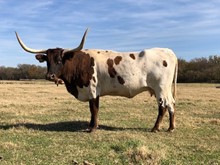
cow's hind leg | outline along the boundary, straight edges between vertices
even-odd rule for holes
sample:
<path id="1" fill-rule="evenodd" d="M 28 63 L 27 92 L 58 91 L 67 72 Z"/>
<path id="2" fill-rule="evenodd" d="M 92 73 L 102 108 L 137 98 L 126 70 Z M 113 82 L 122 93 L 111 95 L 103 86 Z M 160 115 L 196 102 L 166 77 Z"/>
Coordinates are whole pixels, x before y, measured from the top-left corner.
<path id="1" fill-rule="evenodd" d="M 168 106 L 168 110 L 169 114 L 170 123 L 169 127 L 167 131 L 169 132 L 173 132 L 173 131 L 175 127 L 175 111 L 174 104 L 172 104 Z"/>
<path id="2" fill-rule="evenodd" d="M 151 131 L 151 132 L 155 132 L 159 131 L 160 125 L 160 124 L 162 121 L 163 117 L 167 110 L 167 108 L 162 105 L 163 102 L 161 98 L 160 99 L 158 105 L 159 105 L 158 108 L 159 106 L 158 111 L 158 116 L 154 126 Z"/>
<path id="3" fill-rule="evenodd" d="M 99 102 L 99 96 L 96 96 L 98 97 L 94 99 L 94 98 L 89 100 L 89 105 L 91 114 L 91 118 L 89 126 L 90 127 L 89 132 L 91 132 L 95 131 L 98 127 L 98 118 Z"/>

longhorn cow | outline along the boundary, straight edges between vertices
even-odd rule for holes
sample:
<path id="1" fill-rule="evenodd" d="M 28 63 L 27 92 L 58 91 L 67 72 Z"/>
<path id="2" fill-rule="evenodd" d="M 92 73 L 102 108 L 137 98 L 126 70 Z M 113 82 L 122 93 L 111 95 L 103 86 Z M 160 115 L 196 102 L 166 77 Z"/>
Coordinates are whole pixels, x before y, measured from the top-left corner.
<path id="1" fill-rule="evenodd" d="M 46 77 L 47 79 L 55 82 L 58 84 L 64 82 L 67 90 L 71 94 L 77 99 L 84 102 L 88 101 L 91 114 L 91 118 L 89 126 L 89 131 L 95 131 L 98 127 L 99 98 L 106 95 L 117 96 L 121 96 L 131 98 L 144 91 L 149 91 L 151 95 L 155 95 L 158 106 L 158 115 L 154 126 L 151 131 L 155 132 L 159 131 L 160 124 L 165 113 L 168 109 L 169 115 L 169 126 L 168 131 L 173 131 L 175 127 L 175 99 L 178 64 L 176 56 L 172 50 L 165 48 L 158 48 L 146 49 L 140 52 L 117 52 L 109 50 L 91 49 L 83 49 L 84 44 L 87 32 L 86 30 L 78 47 L 73 49 L 67 49 L 59 48 L 39 50 L 28 48 L 22 41 L 15 31 L 17 39 L 21 47 L 27 52 L 36 54 L 35 58 L 41 62 L 46 62 L 48 71 Z"/>

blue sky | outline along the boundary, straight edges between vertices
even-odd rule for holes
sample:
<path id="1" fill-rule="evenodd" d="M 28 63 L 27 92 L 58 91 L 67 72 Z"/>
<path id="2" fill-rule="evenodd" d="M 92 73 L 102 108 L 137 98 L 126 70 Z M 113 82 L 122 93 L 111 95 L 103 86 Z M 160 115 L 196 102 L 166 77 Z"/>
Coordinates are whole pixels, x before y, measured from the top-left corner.
<path id="1" fill-rule="evenodd" d="M 207 57 L 211 55 L 220 54 L 220 0 L 202 0 L 198 1 L 188 0 L 170 0 L 166 1 L 160 0 L 113 0 L 109 1 L 97 0 L 90 1 L 82 0 L 39 0 L 35 1 L 21 0 L 0 0 L 0 66 L 17 66 L 17 64 L 31 64 L 42 65 L 35 60 L 34 55 L 24 52 L 19 45 L 15 37 L 16 30 L 26 45 L 32 48 L 39 49 L 43 49 L 59 47 L 66 48 L 74 48 L 78 45 L 84 32 L 87 27 L 90 29 L 88 33 L 86 42 L 84 48 L 109 49 L 117 51 L 140 51 L 144 49 L 155 47 L 164 47 L 171 48 L 176 54 L 178 58 L 182 58 L 188 60 L 201 57 Z"/>

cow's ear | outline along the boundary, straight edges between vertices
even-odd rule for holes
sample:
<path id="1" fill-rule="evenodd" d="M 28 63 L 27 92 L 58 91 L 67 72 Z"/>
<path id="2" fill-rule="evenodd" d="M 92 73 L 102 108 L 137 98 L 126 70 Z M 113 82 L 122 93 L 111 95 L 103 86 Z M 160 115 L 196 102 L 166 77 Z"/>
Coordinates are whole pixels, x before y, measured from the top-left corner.
<path id="1" fill-rule="evenodd" d="M 35 55 L 35 58 L 40 62 L 48 61 L 47 60 L 47 56 L 42 54 L 39 54 Z"/>

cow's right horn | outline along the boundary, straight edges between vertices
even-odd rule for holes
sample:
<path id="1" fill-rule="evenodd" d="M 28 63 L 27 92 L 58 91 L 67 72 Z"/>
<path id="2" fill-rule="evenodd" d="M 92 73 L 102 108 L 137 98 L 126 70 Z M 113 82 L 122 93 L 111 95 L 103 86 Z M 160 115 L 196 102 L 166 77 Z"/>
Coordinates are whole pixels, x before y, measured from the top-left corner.
<path id="1" fill-rule="evenodd" d="M 65 49 L 63 53 L 64 54 L 68 52 L 68 53 L 82 50 L 82 49 L 84 45 L 85 40 L 88 30 L 88 28 L 87 28 L 84 34 L 80 44 L 77 48 L 71 49 Z"/>
<path id="2" fill-rule="evenodd" d="M 17 32 L 15 32 L 16 36 L 17 39 L 21 47 L 26 51 L 30 53 L 46 53 L 47 50 L 39 50 L 28 48 L 22 41 L 18 35 Z"/>

